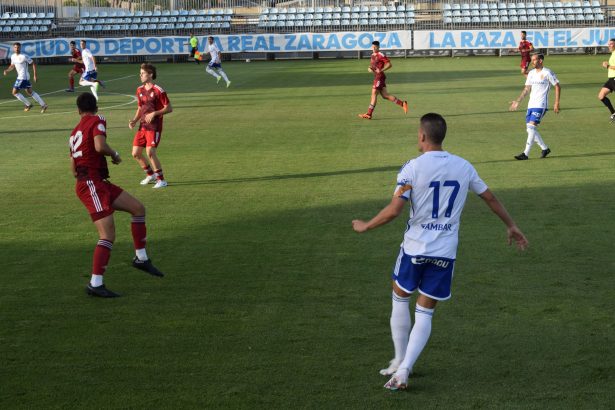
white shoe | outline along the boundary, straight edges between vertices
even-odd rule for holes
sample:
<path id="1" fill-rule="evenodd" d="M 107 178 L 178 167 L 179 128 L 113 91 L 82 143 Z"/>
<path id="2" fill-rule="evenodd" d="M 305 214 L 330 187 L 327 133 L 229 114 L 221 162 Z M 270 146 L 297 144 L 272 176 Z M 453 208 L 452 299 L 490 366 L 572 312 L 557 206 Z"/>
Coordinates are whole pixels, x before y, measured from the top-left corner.
<path id="1" fill-rule="evenodd" d="M 400 390 L 405 390 L 407 387 L 408 377 L 408 373 L 409 375 L 408 369 L 398 369 L 394 376 L 384 385 L 385 388 L 393 391 Z"/>
<path id="2" fill-rule="evenodd" d="M 231 81 L 229 81 L 226 83 L 226 87 L 229 88 L 231 84 Z"/>
<path id="3" fill-rule="evenodd" d="M 615 114 L 612 114 L 610 117 L 610 122 L 613 123 L 615 122 Z"/>
<path id="4" fill-rule="evenodd" d="M 142 185 L 146 185 L 148 184 L 156 181 L 156 176 L 154 175 L 150 175 L 148 176 L 139 183 Z"/>
<path id="5" fill-rule="evenodd" d="M 394 374 L 398 369 L 399 366 L 401 362 L 394 359 L 392 360 L 391 360 L 388 367 L 380 370 L 379 373 L 384 376 L 390 376 Z"/>
<path id="6" fill-rule="evenodd" d="M 158 180 L 154 186 L 153 188 L 156 189 L 166 187 L 168 184 L 166 180 Z"/>

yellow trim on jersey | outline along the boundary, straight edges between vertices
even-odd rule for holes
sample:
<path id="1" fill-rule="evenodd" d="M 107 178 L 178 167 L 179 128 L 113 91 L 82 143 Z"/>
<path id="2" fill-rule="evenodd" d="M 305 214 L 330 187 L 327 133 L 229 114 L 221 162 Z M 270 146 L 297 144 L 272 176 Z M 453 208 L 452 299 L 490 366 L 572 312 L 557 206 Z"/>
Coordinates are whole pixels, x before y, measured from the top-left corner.
<path id="1" fill-rule="evenodd" d="M 608 74 L 608 78 L 615 78 L 615 50 L 611 55 L 611 56 L 608 63 L 609 65 Z"/>
<path id="2" fill-rule="evenodd" d="M 400 186 L 395 193 L 395 196 L 402 197 L 404 193 L 412 189 L 412 185 L 406 184 L 407 185 Z"/>

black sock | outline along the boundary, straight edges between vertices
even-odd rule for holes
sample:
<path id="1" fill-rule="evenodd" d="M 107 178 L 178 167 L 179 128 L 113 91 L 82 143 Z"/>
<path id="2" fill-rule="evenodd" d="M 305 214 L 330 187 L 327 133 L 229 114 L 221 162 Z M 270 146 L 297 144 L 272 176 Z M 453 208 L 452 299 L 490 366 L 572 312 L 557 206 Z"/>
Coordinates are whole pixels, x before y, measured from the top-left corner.
<path id="1" fill-rule="evenodd" d="M 610 101 L 607 97 L 604 97 L 601 101 L 609 110 L 611 114 L 615 114 L 615 110 L 612 105 Z"/>

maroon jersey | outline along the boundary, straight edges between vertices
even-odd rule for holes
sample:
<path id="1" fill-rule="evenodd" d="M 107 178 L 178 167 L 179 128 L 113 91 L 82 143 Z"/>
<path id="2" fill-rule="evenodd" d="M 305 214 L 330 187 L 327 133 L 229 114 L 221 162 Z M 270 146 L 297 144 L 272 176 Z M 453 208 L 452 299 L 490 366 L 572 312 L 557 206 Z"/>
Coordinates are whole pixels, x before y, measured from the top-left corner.
<path id="1" fill-rule="evenodd" d="M 81 51 L 78 49 L 76 48 L 72 51 L 71 52 L 72 58 L 76 59 L 81 59 Z M 85 66 L 83 63 L 75 62 L 75 65 L 84 70 Z"/>
<path id="2" fill-rule="evenodd" d="M 140 125 L 139 129 L 144 130 L 157 131 L 161 132 L 163 124 L 163 116 L 156 116 L 150 124 L 145 121 L 145 115 L 152 112 L 159 110 L 170 103 L 165 90 L 159 86 L 154 84 L 149 90 L 143 85 L 138 88 L 136 94 L 138 101 L 138 105 L 141 109 Z"/>
<path id="3" fill-rule="evenodd" d="M 106 136 L 106 121 L 104 117 L 100 115 L 84 115 L 79 123 L 72 132 L 69 141 L 70 153 L 75 166 L 78 180 L 95 179 L 107 179 L 109 175 L 106 157 L 95 150 L 94 137 L 99 135 Z"/>
<path id="4" fill-rule="evenodd" d="M 521 55 L 522 60 L 531 60 L 530 54 L 532 46 L 532 43 L 526 40 L 521 40 L 518 48 L 521 54 Z"/>
<path id="5" fill-rule="evenodd" d="M 388 63 L 389 63 L 389 59 L 381 52 L 372 53 L 371 57 L 370 66 L 373 71 L 376 78 L 378 79 L 382 79 L 386 78 L 384 72 L 376 73 L 376 69 L 382 70 L 383 67 Z"/>

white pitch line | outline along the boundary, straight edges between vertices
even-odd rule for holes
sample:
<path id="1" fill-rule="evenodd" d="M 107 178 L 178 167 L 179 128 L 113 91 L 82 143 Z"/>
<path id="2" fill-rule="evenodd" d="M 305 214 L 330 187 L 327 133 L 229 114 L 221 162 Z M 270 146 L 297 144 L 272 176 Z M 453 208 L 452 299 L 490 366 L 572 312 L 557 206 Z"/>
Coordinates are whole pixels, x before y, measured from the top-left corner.
<path id="1" fill-rule="evenodd" d="M 0 120 L 27 118 L 33 119 L 34 118 L 43 118 L 48 116 L 59 115 L 72 114 L 76 114 L 77 110 L 76 109 L 72 111 L 62 112 L 57 112 L 47 113 L 40 115 L 31 115 L 33 114 L 8 117 L 0 117 Z M 124 103 L 106 107 L 99 107 L 99 110 L 103 110 L 115 108 L 127 105 L 132 104 L 137 101 L 136 96 L 132 95 L 123 94 L 119 93 L 108 92 L 104 94 L 111 94 L 125 96 L 131 98 L 131 101 Z M 31 109 L 36 110 L 37 107 L 34 107 Z"/>
<path id="2" fill-rule="evenodd" d="M 105 85 L 106 83 L 120 80 L 136 76 L 136 73 L 135 75 L 131 75 L 118 78 L 110 79 L 111 80 L 106 80 L 104 81 Z M 41 96 L 45 96 L 60 93 L 65 92 L 65 88 L 60 90 L 54 91 L 42 94 L 38 94 Z M 0 105 L 4 104 L 21 102 L 19 100 L 15 99 L 9 99 L 11 100 L 0 101 Z M 76 88 L 83 88 L 88 87 L 90 86 L 79 86 Z"/>

